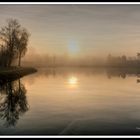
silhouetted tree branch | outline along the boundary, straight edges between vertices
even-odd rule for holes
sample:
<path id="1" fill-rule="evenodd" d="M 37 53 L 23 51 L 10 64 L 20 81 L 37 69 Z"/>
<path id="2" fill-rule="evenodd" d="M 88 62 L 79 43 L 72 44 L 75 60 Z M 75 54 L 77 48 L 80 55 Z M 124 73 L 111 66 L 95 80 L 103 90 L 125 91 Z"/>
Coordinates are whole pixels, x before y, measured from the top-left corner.
<path id="1" fill-rule="evenodd" d="M 22 27 L 16 19 L 11 19 L 7 20 L 7 25 L 1 28 L 0 33 L 0 66 L 8 67 L 11 66 L 12 62 L 17 59 L 18 59 L 18 66 L 22 65 L 21 64 L 21 57 L 24 56 L 27 50 L 27 49 L 29 34 L 26 29 Z"/>

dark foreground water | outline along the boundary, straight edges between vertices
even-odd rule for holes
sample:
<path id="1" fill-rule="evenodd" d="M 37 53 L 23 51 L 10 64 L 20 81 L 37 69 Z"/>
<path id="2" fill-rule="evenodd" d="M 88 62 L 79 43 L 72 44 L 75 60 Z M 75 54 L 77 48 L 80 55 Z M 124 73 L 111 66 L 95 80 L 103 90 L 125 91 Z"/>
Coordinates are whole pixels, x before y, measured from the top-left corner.
<path id="1" fill-rule="evenodd" d="M 111 69 L 107 70 L 105 69 L 83 68 L 57 68 L 47 69 L 38 69 L 38 72 L 34 74 L 26 76 L 18 80 L 6 83 L 0 83 L 0 134 L 3 135 L 84 135 L 86 134 L 91 135 L 130 135 L 134 134 L 140 135 L 140 81 L 139 79 L 140 75 L 138 70 L 121 70 Z"/>

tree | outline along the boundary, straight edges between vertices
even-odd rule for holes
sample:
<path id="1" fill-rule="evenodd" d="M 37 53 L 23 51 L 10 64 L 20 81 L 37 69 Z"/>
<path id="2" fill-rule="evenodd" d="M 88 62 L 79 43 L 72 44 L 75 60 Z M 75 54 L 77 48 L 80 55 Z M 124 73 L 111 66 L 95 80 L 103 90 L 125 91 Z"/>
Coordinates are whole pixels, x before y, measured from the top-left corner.
<path id="1" fill-rule="evenodd" d="M 121 58 L 121 64 L 122 66 L 126 66 L 127 64 L 127 58 L 124 54 Z"/>
<path id="2" fill-rule="evenodd" d="M 27 50 L 28 41 L 29 35 L 29 34 L 26 29 L 22 29 L 19 36 L 17 36 L 16 41 L 16 47 L 18 55 L 18 66 L 21 66 L 21 56 L 22 58 L 25 54 Z"/>
<path id="3" fill-rule="evenodd" d="M 4 65 L 8 67 L 11 66 L 12 62 L 16 59 L 18 58 L 18 65 L 20 66 L 21 61 L 21 57 L 24 56 L 27 49 L 28 39 L 29 35 L 26 29 L 23 28 L 16 19 L 11 19 L 7 20 L 7 25 L 1 28 L 0 33 L 0 43 L 1 43 L 0 45 L 3 51 L 2 51 L 0 56 L 3 57 L 0 59 L 3 59 L 4 57 L 5 63 Z"/>
<path id="4" fill-rule="evenodd" d="M 139 61 L 140 59 L 140 53 L 137 53 L 137 57 Z"/>
<path id="5" fill-rule="evenodd" d="M 107 64 L 110 65 L 112 64 L 112 60 L 113 58 L 111 54 L 110 53 L 107 57 Z"/>

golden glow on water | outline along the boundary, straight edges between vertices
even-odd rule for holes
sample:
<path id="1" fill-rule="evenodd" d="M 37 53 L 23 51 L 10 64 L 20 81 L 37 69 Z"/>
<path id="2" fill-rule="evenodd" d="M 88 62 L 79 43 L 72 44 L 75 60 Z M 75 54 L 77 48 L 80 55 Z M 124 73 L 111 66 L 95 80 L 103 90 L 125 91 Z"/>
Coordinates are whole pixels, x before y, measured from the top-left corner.
<path id="1" fill-rule="evenodd" d="M 92 68 L 60 68 L 56 68 L 54 73 L 54 69 L 38 69 L 37 73 L 23 78 L 21 83 L 23 83 L 27 91 L 26 95 L 30 109 L 26 114 L 22 116 L 17 125 L 16 133 L 20 132 L 24 129 L 26 133 L 34 132 L 34 134 L 38 134 L 41 132 L 48 134 L 52 133 L 55 134 L 60 134 L 61 130 L 64 134 L 71 133 L 76 134 L 80 134 L 84 132 L 89 132 L 93 133 L 99 131 L 98 126 L 100 125 L 104 127 L 99 130 L 104 132 L 107 125 L 108 127 L 108 131 L 112 133 L 112 128 L 116 133 L 118 130 L 126 132 L 128 128 L 135 128 L 140 126 L 136 125 L 140 122 L 140 112 L 139 108 L 140 104 L 140 83 L 137 82 L 138 77 L 132 75 L 128 75 L 124 78 L 111 72 L 107 74 L 103 71 L 102 73 L 98 68 L 97 71 Z M 71 124 L 68 129 L 62 129 L 62 125 L 66 128 Z M 1 126 L 0 132 L 3 132 Z M 113 128 L 117 123 L 117 127 Z M 5 133 L 9 133 L 4 129 Z M 14 131 L 10 129 L 9 132 Z M 31 125 L 34 124 L 34 126 Z"/>
<path id="2" fill-rule="evenodd" d="M 71 76 L 68 80 L 69 85 L 77 85 L 78 81 L 77 77 Z"/>

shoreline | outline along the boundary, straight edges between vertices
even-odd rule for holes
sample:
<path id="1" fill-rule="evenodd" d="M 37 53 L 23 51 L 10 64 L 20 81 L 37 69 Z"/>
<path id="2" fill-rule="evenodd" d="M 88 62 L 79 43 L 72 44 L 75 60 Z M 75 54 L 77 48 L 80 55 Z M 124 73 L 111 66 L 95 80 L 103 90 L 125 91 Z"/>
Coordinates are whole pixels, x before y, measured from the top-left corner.
<path id="1" fill-rule="evenodd" d="M 32 74 L 38 71 L 36 70 L 38 69 L 31 67 L 8 67 L 10 68 L 6 67 L 7 68 L 2 67 L 4 68 L 0 68 L 0 80 L 12 80 L 20 78 L 27 75 Z"/>

